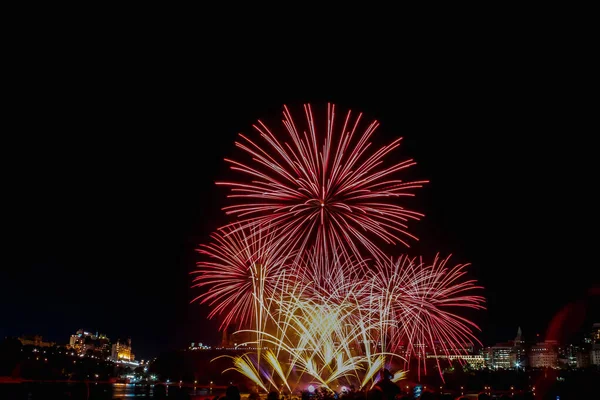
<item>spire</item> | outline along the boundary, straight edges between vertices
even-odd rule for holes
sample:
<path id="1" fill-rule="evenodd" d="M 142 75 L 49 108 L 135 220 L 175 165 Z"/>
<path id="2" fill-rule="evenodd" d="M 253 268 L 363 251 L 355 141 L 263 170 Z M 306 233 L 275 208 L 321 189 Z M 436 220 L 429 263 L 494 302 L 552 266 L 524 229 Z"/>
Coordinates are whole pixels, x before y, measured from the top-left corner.
<path id="1" fill-rule="evenodd" d="M 223 329 L 222 338 L 221 346 L 223 347 L 227 347 L 228 346 L 227 329 Z"/>

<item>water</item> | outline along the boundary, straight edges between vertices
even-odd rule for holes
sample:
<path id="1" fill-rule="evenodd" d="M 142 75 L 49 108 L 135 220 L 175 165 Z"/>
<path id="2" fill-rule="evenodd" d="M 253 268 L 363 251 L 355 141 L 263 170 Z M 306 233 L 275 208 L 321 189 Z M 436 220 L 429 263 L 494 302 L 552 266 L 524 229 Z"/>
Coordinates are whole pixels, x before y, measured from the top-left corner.
<path id="1" fill-rule="evenodd" d="M 23 383 L 0 384 L 0 399 L 5 400 L 44 400 L 48 399 L 83 400 L 145 399 L 152 399 L 155 394 L 159 395 L 161 391 L 166 393 L 169 398 L 175 398 L 182 392 L 188 393 L 191 399 L 213 399 L 216 395 L 221 395 L 222 391 L 214 391 L 200 387 L 172 385 L 159 387 L 152 385 L 141 385 L 118 383 L 113 384 L 73 382 L 21 382 Z"/>

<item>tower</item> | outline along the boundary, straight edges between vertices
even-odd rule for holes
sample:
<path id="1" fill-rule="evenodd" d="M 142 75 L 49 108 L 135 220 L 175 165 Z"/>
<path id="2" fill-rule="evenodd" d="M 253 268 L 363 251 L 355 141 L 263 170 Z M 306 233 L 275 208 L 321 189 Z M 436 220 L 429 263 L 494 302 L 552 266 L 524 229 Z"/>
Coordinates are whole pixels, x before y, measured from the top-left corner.
<path id="1" fill-rule="evenodd" d="M 515 339 L 515 345 L 519 345 L 523 344 L 522 331 L 520 325 L 518 328 L 517 335 Z"/>
<path id="2" fill-rule="evenodd" d="M 223 328 L 222 337 L 221 346 L 224 347 L 228 347 L 229 341 L 228 342 L 227 328 L 225 328 L 224 330 Z"/>
<path id="3" fill-rule="evenodd" d="M 524 347 L 524 342 L 521 327 L 519 326 L 517 331 L 517 335 L 514 340 L 512 344 L 511 357 L 511 368 L 521 368 L 525 366 L 526 362 L 526 351 Z"/>

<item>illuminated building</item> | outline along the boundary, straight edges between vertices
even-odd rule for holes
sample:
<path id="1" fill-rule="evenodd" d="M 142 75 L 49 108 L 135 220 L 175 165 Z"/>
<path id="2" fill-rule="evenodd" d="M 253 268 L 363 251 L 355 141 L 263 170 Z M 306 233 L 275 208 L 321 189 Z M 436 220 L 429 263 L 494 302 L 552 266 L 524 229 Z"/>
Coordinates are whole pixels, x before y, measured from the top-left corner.
<path id="1" fill-rule="evenodd" d="M 511 369 L 514 365 L 511 360 L 512 345 L 507 343 L 499 343 L 494 346 L 486 348 L 483 357 L 487 366 L 494 369 Z"/>
<path id="2" fill-rule="evenodd" d="M 55 343 L 53 342 L 44 342 L 41 335 L 25 335 L 23 336 L 18 338 L 22 345 L 24 346 L 28 345 L 40 347 L 51 347 L 55 345 Z"/>
<path id="3" fill-rule="evenodd" d="M 192 342 L 189 348 L 189 350 L 211 350 L 212 348 L 212 347 L 208 345 L 204 345 L 202 342 L 198 343 Z"/>
<path id="4" fill-rule="evenodd" d="M 597 342 L 592 348 L 590 352 L 590 361 L 592 365 L 600 365 L 600 342 Z"/>
<path id="5" fill-rule="evenodd" d="M 471 367 L 475 369 L 482 369 L 485 365 L 485 360 L 483 355 L 459 354 L 450 354 L 448 355 L 427 355 L 427 359 L 440 359 L 452 361 L 457 361 L 461 363 L 465 363 Z"/>
<path id="6" fill-rule="evenodd" d="M 131 349 L 131 339 L 127 339 L 127 344 L 120 343 L 119 339 L 115 344 L 112 345 L 111 359 L 115 361 L 134 361 L 134 355 Z"/>
<path id="7" fill-rule="evenodd" d="M 577 355 L 581 350 L 581 348 L 572 344 L 566 345 L 568 346 L 559 347 L 558 351 L 559 357 L 559 362 L 565 366 L 572 367 L 577 367 Z"/>
<path id="8" fill-rule="evenodd" d="M 69 347 L 74 350 L 79 354 L 82 350 L 84 341 L 84 337 L 82 337 L 82 334 L 76 334 L 70 336 Z"/>
<path id="9" fill-rule="evenodd" d="M 600 343 L 600 323 L 594 323 L 592 327 L 591 338 L 594 343 Z"/>
<path id="10" fill-rule="evenodd" d="M 522 368 L 526 366 L 527 360 L 526 350 L 523 337 L 521 328 L 518 326 L 517 335 L 512 343 L 512 348 L 510 356 L 511 368 Z"/>
<path id="11" fill-rule="evenodd" d="M 532 346 L 530 352 L 529 359 L 531 367 L 536 368 L 556 368 L 558 365 L 558 355 L 557 342 L 552 340 L 546 340 L 546 341 L 538 343 Z"/>
<path id="12" fill-rule="evenodd" d="M 581 349 L 577 352 L 576 357 L 576 364 L 577 368 L 586 368 L 590 366 L 590 359 L 591 353 L 592 352 Z"/>
<path id="13" fill-rule="evenodd" d="M 70 336 L 69 347 L 74 350 L 80 355 L 85 354 L 89 351 L 95 353 L 99 356 L 107 357 L 110 353 L 110 340 L 105 335 L 86 331 L 80 329 L 73 335 Z"/>
<path id="14" fill-rule="evenodd" d="M 474 345 L 472 342 L 458 343 L 448 343 L 440 341 L 436 341 L 434 344 L 434 347 L 436 354 L 473 354 L 474 349 Z"/>
<path id="15" fill-rule="evenodd" d="M 503 343 L 499 343 L 494 346 L 485 348 L 482 354 L 484 358 L 485 364 L 487 367 L 495 369 L 513 369 L 524 368 L 527 364 L 527 354 L 521 328 L 518 326 L 517 334 L 514 340 Z"/>

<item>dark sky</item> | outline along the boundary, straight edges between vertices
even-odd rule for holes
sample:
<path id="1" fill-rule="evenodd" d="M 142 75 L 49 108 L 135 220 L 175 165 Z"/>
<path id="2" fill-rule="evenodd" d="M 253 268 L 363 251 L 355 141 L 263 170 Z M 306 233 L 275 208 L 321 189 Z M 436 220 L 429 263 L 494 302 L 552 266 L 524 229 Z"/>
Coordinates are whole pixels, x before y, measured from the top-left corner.
<path id="1" fill-rule="evenodd" d="M 598 320 L 597 199 L 594 194 L 597 183 L 597 110 L 587 96 L 588 80 L 577 59 L 564 59 L 555 54 L 478 47 L 457 52 L 452 47 L 427 59 L 408 57 L 396 65 L 359 49 L 349 55 L 278 57 L 227 51 L 227 59 L 203 49 L 198 59 L 188 55 L 193 49 L 163 52 L 149 47 L 142 55 L 132 48 L 76 50 L 67 45 L 60 49 L 41 43 L 20 73 L 10 109 L 15 123 L 4 127 L 5 227 L 8 233 L 0 278 L 0 336 L 36 333 L 62 343 L 78 328 L 103 332 L 112 338 L 130 336 L 139 358 L 154 356 L 164 349 L 184 346 L 187 342 L 217 339 L 216 323 L 206 321 L 206 309 L 188 302 L 198 293 L 189 289 L 191 271 L 197 258 L 194 249 L 225 221 L 220 208 L 226 204 L 226 191 L 215 186 L 214 181 L 232 176 L 222 158 L 240 156 L 233 144 L 237 132 L 252 133 L 251 124 L 258 118 L 278 121 L 284 103 L 298 111 L 305 101 L 324 111 L 328 100 L 382 122 L 375 139 L 383 143 L 399 136 L 406 138 L 396 154 L 419 162 L 405 176 L 415 179 L 428 179 L 432 182 L 418 194 L 414 207 L 427 215 L 411 228 L 422 240 L 407 251 L 414 255 L 452 254 L 455 261 L 473 263 L 469 274 L 484 286 L 488 310 L 472 316 L 482 327 L 481 340 L 487 344 L 512 338 L 520 324 L 527 338 L 546 331 L 553 317 L 567 306 L 571 312 L 564 328 L 575 332 Z M 355 59 L 362 59 L 365 65 L 354 65 Z"/>

